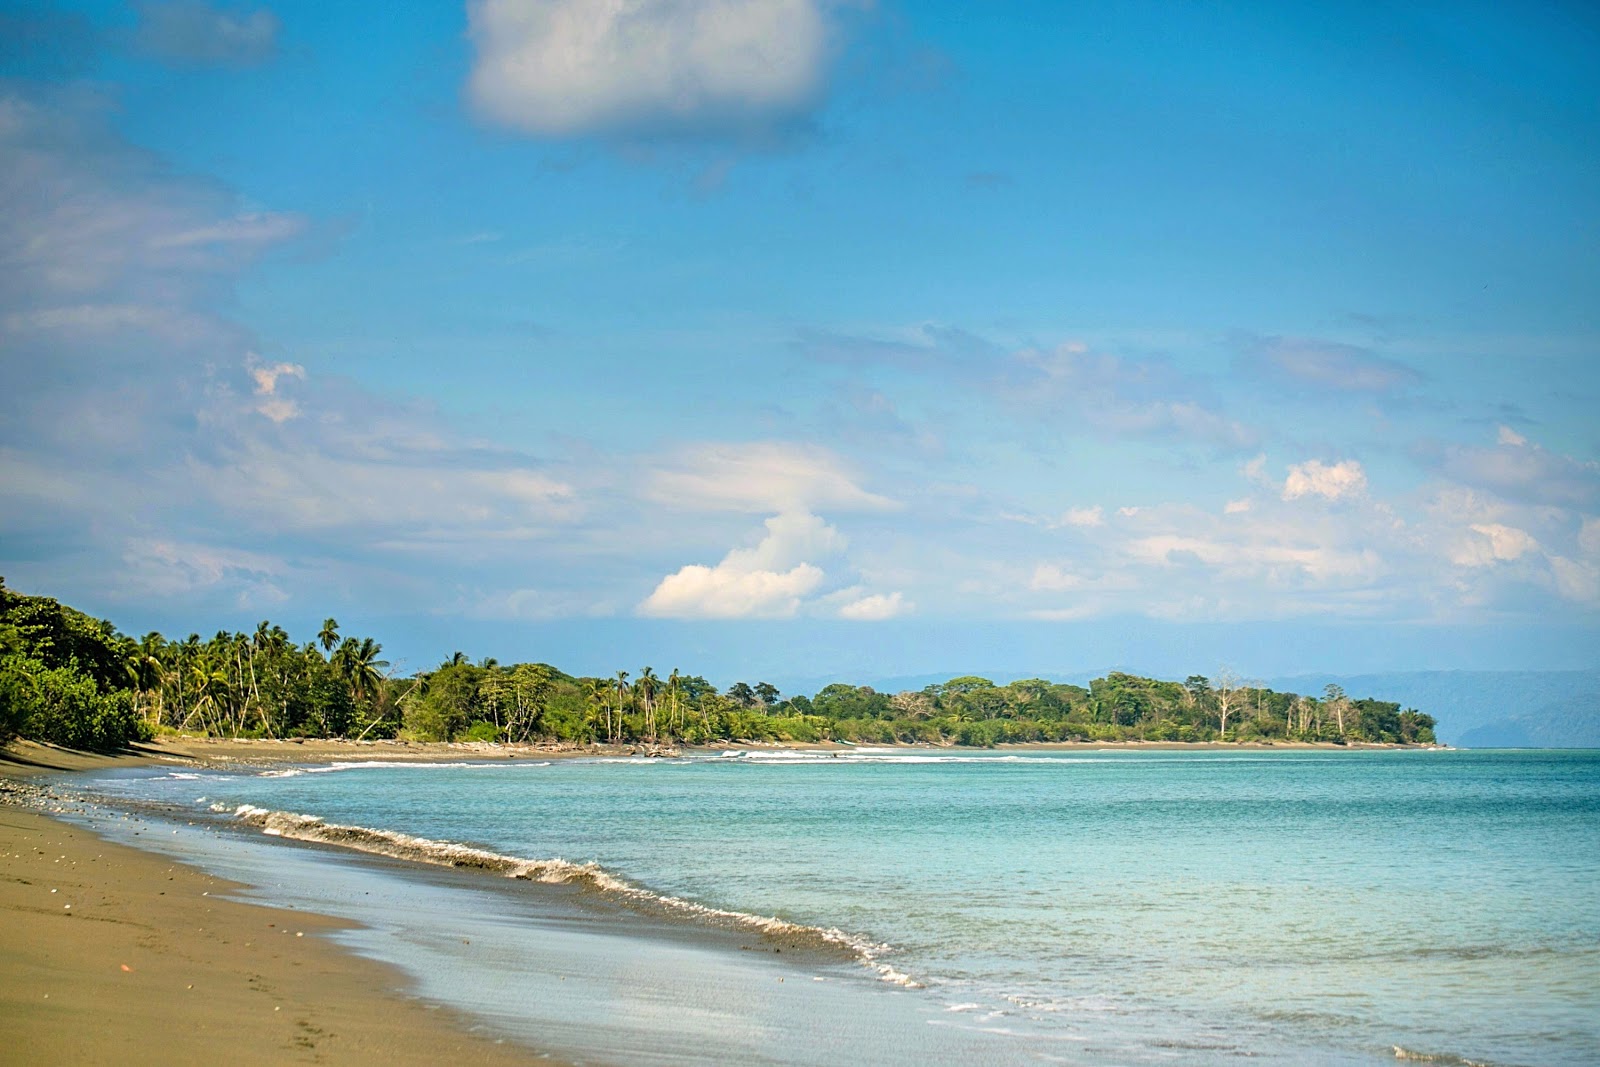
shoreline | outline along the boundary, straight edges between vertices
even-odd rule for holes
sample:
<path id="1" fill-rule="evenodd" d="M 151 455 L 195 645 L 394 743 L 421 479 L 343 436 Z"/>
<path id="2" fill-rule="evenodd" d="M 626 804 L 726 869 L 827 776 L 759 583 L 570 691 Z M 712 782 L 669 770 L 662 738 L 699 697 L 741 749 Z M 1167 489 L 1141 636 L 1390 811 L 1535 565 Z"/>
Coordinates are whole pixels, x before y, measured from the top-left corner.
<path id="1" fill-rule="evenodd" d="M 122 844 L 42 809 L 35 780 L 48 776 L 66 782 L 85 772 L 135 766 L 185 766 L 217 769 L 344 762 L 498 762 L 505 759 L 626 758 L 652 754 L 625 746 L 572 747 L 168 738 L 112 755 L 81 753 L 22 741 L 0 750 L 0 851 L 9 858 L 0 898 L 12 936 L 4 951 L 0 998 L 30 1059 L 41 1062 L 140 1060 L 154 1040 L 165 1062 L 278 1062 L 329 1058 L 346 1063 L 426 1063 L 468 1054 L 489 1064 L 552 1061 L 525 1044 L 503 1044 L 476 1032 L 473 1017 L 415 996 L 416 983 L 397 967 L 361 957 L 323 935 L 355 925 L 346 920 L 217 897 L 242 887 L 122 838 Z M 921 745 L 873 746 L 834 743 L 726 744 L 689 749 L 697 754 L 794 750 L 941 752 L 1118 751 L 1357 748 L 1327 744 L 1265 745 L 1119 742 L 1003 745 L 990 749 Z M 262 1051 L 260 1060 L 238 1057 L 240 1040 Z M 75 907 L 52 908 L 65 891 Z M 283 934 L 285 921 L 305 937 Z"/>
<path id="2" fill-rule="evenodd" d="M 214 767 L 342 762 L 495 762 L 506 759 L 597 759 L 768 751 L 869 751 L 963 753 L 1138 751 L 1406 751 L 1449 750 L 1452 746 L 1358 742 L 1218 742 L 1128 741 L 1004 743 L 991 747 L 921 744 L 861 744 L 832 741 L 806 742 L 731 742 L 691 746 L 600 745 L 510 744 L 495 742 L 442 742 L 252 739 L 237 739 L 186 736 L 159 738 L 113 754 L 88 753 L 20 740 L 0 748 L 0 780 L 165 763 Z"/>
<path id="3" fill-rule="evenodd" d="M 327 936 L 353 925 L 337 918 L 230 899 L 228 894 L 246 888 L 155 852 L 124 845 L 12 799 L 0 806 L 0 853 L 7 858 L 0 899 L 8 934 L 0 956 L 0 1000 L 12 1052 L 28 1062 L 233 1063 L 334 1062 L 354 1064 L 427 1064 L 467 1058 L 494 1066 L 551 1061 L 534 1050 L 486 1035 L 468 1017 L 415 996 L 413 983 L 400 969 L 350 953 Z"/>

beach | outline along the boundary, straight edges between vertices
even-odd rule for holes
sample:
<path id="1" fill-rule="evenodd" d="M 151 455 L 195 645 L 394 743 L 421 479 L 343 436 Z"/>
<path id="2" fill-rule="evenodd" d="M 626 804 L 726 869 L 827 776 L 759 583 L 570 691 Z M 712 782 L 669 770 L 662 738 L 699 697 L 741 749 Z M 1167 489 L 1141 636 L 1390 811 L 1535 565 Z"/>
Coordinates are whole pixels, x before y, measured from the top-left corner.
<path id="1" fill-rule="evenodd" d="M 107 1035 L 180 1032 L 193 1045 L 161 1054 L 162 1063 L 217 1059 L 205 1036 L 248 1018 L 263 1059 L 425 1062 L 484 1046 L 502 1063 L 547 1052 L 568 1063 L 758 1062 L 775 1065 L 1091 1062 L 1196 1064 L 1245 1055 L 1261 1063 L 1371 1064 L 1405 1056 L 1484 1062 L 1594 1063 L 1595 909 L 1590 858 L 1597 763 L 1585 754 L 1119 745 L 1000 748 L 733 745 L 657 758 L 641 753 L 476 746 L 173 740 L 110 758 L 21 745 L 0 774 L 1 821 L 9 924 L 28 928 L 10 940 L 3 1010 L 27 1021 L 29 1061 L 139 1060 Z M 102 913 L 111 934 L 64 939 Z M 96 1009 L 105 1031 L 67 1025 Z M 405 1032 L 399 1054 L 380 1044 L 394 1027 Z"/>
<path id="2" fill-rule="evenodd" d="M 225 899 L 239 886 L 149 852 L 126 847 L 17 804 L 0 804 L 0 908 L 7 937 L 0 944 L 0 1011 L 7 1035 L 6 1060 L 42 1064 L 93 1063 L 165 1064 L 325 1062 L 351 1064 L 426 1064 L 464 1060 L 487 1064 L 550 1063 L 532 1051 L 475 1033 L 464 1017 L 411 997 L 403 973 L 340 949 L 324 936 L 344 925 L 334 919 Z M 0 762 L 0 773 L 14 780 L 50 770 L 80 769 L 153 758 L 84 756 L 23 744 L 12 754 L 25 762 Z"/>

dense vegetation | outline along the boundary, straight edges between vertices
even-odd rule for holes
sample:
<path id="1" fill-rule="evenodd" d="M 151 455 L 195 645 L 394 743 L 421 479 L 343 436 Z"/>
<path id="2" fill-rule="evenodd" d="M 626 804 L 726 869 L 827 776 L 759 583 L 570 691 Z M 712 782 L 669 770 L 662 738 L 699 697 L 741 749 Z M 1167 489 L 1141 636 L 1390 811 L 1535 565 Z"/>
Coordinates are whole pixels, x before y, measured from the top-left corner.
<path id="1" fill-rule="evenodd" d="M 1333 685 L 1320 698 L 1272 691 L 1221 672 L 1215 680 L 1195 675 L 1180 684 L 1112 672 L 1086 688 L 1031 678 L 1002 685 L 972 676 L 893 695 L 843 683 L 830 684 L 813 696 L 785 696 L 773 685 L 738 683 L 721 692 L 702 677 L 674 671 L 663 677 L 649 667 L 604 678 L 572 676 L 544 663 L 471 662 L 460 652 L 435 668 L 406 677 L 390 676 L 375 639 L 341 635 L 336 620 L 328 618 L 314 640 L 297 645 L 283 629 L 264 621 L 250 634 L 219 632 L 207 641 L 194 634 L 173 642 L 154 632 L 138 640 L 51 599 L 12 593 L 0 579 L 0 741 L 17 734 L 75 748 L 113 748 L 167 729 L 234 737 L 330 737 L 642 744 L 746 740 L 989 745 L 1010 742 L 1137 740 L 1166 741 L 1263 740 L 1430 743 L 1434 719 L 1391 702 L 1350 698 Z"/>

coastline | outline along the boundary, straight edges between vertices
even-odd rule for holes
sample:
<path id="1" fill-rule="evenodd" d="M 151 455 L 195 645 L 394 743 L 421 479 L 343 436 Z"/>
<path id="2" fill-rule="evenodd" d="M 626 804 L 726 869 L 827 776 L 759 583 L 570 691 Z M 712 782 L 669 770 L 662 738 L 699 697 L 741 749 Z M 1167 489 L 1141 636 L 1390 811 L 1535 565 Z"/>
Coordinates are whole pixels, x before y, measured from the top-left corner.
<path id="1" fill-rule="evenodd" d="M 102 757 L 22 744 L 0 757 L 0 855 L 6 857 L 0 904 L 7 935 L 0 952 L 0 1014 L 7 1018 L 8 1052 L 21 1062 L 236 1063 L 333 1062 L 358 1065 L 427 1064 L 460 1060 L 499 1065 L 554 1062 L 531 1049 L 476 1032 L 472 1019 L 412 995 L 412 982 L 399 969 L 349 952 L 327 936 L 351 925 L 339 919 L 228 899 L 228 893 L 246 888 L 152 851 L 117 843 L 29 804 L 27 779 L 46 774 L 158 761 L 150 754 Z"/>
<path id="2" fill-rule="evenodd" d="M 165 763 L 223 768 L 233 765 L 310 764 L 340 762 L 491 762 L 507 759 L 583 759 L 773 751 L 878 751 L 999 753 L 1012 752 L 1173 751 L 1373 751 L 1449 749 L 1443 744 L 1348 743 L 1283 741 L 1220 742 L 1124 741 L 1004 743 L 985 748 L 924 744 L 860 744 L 832 741 L 806 742 L 766 742 L 734 741 L 695 746 L 520 744 L 469 742 L 354 741 L 339 739 L 236 739 L 182 736 L 159 738 L 108 756 L 22 741 L 0 748 L 0 779 Z"/>
<path id="3" fill-rule="evenodd" d="M 121 845 L 29 805 L 30 779 L 133 766 L 237 767 L 346 762 L 495 762 L 507 759 L 634 757 L 649 754 L 628 746 L 570 747 L 322 741 L 293 742 L 183 738 L 158 741 L 107 757 L 22 742 L 0 752 L 0 849 L 9 859 L 0 901 L 12 930 L 0 1000 L 22 1033 L 20 1046 L 37 1062 L 140 1060 L 146 1049 L 161 1048 L 160 1062 L 334 1060 L 351 1063 L 425 1063 L 468 1054 L 485 1063 L 551 1062 L 525 1046 L 501 1044 L 472 1032 L 472 1018 L 406 994 L 416 987 L 396 966 L 370 961 L 320 935 L 351 927 L 351 922 L 216 898 L 218 892 L 241 888 L 123 837 Z M 940 746 L 861 746 L 842 744 L 723 744 L 693 751 L 856 750 L 957 752 L 1114 751 L 1341 748 L 1333 745 L 1260 745 L 1121 742 L 1012 745 L 979 751 Z M 63 891 L 73 896 L 72 919 L 52 907 Z M 261 1051 L 260 1060 L 239 1059 L 236 1045 L 242 1041 Z M 303 937 L 283 933 L 286 918 Z M 187 986 L 208 992 L 197 1000 Z"/>

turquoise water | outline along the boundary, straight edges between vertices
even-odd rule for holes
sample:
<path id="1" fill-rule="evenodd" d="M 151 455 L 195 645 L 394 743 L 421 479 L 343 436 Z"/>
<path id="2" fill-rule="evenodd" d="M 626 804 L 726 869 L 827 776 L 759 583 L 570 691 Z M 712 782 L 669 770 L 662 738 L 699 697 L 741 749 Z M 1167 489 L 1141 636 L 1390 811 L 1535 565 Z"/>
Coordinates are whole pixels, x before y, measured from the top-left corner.
<path id="1" fill-rule="evenodd" d="M 1205 1063 L 1245 1056 L 1269 1062 L 1392 1062 L 1397 1052 L 1495 1064 L 1600 1063 L 1600 752 L 1108 752 L 1007 755 L 858 750 L 846 756 L 779 753 L 679 760 L 511 762 L 461 766 L 358 766 L 304 773 L 109 776 L 96 784 L 108 790 L 208 809 L 243 804 L 481 847 L 507 856 L 595 863 L 632 885 L 697 904 L 846 932 L 875 958 L 826 974 L 830 1018 L 859 1024 L 879 1013 L 907 1032 L 873 1057 L 929 1063 L 942 1045 L 994 1061 Z M 516 961 L 485 961 L 483 949 L 450 952 L 458 978 L 433 996 L 510 981 Z M 848 1062 L 836 1045 L 811 1047 L 791 1034 L 795 1049 L 784 1062 Z M 716 969 L 704 961 L 675 964 L 680 986 Z M 361 949 L 407 965 L 406 949 L 375 940 Z M 458 916 L 504 909 L 503 896 L 479 897 Z M 650 1049 L 615 1048 L 615 1062 L 651 1062 Z M 678 1006 L 703 1030 L 689 992 Z M 659 1011 L 650 1024 L 670 1031 L 675 1023 Z M 724 984 L 749 980 L 717 971 Z"/>

